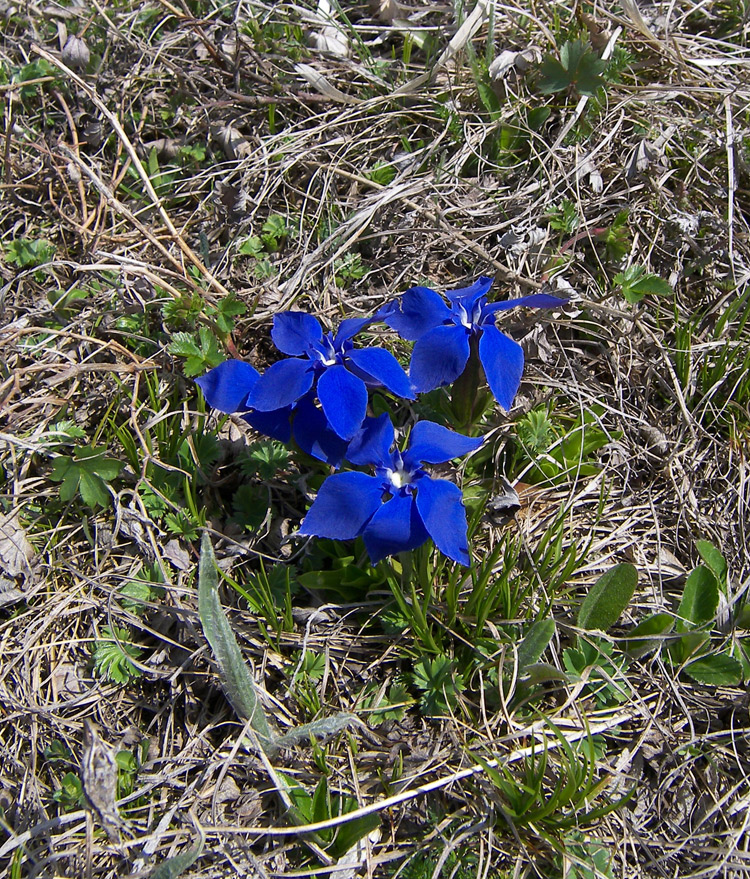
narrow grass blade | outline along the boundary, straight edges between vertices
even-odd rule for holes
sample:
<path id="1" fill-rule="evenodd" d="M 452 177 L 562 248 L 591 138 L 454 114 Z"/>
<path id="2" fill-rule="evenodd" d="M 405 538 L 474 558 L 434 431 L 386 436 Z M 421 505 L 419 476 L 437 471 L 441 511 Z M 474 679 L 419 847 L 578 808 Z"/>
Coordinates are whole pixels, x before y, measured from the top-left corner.
<path id="1" fill-rule="evenodd" d="M 219 667 L 227 696 L 238 716 L 245 721 L 249 720 L 262 748 L 268 753 L 276 751 L 275 738 L 256 693 L 256 687 L 218 598 L 218 577 L 214 553 L 208 534 L 204 533 L 202 539 L 198 583 L 198 601 L 199 615 L 206 637 Z"/>

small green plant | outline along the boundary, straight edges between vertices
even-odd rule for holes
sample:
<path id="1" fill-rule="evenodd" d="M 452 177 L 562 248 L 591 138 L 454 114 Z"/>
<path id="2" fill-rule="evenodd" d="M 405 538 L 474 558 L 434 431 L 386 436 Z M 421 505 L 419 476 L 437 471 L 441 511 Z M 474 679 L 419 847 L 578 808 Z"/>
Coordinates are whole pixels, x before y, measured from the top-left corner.
<path id="1" fill-rule="evenodd" d="M 605 85 L 604 73 L 608 64 L 597 56 L 589 43 L 577 39 L 565 42 L 561 48 L 559 59 L 551 55 L 545 56 L 539 68 L 539 78 L 537 87 L 542 94 L 549 94 L 566 91 L 572 91 L 592 97 Z"/>
<path id="2" fill-rule="evenodd" d="M 548 224 L 551 229 L 558 231 L 567 235 L 573 235 L 579 227 L 581 219 L 578 205 L 572 200 L 564 197 L 559 203 L 551 207 L 547 213 Z"/>
<path id="3" fill-rule="evenodd" d="M 628 224 L 629 218 L 629 210 L 623 210 L 618 213 L 610 225 L 601 235 L 601 240 L 604 244 L 606 257 L 611 263 L 618 264 L 627 256 L 631 248 L 631 238 Z"/>
<path id="4" fill-rule="evenodd" d="M 368 269 L 362 263 L 360 254 L 351 252 L 345 254 L 334 261 L 333 270 L 336 283 L 339 287 L 343 287 L 352 282 L 362 279 L 367 273 Z"/>
<path id="5" fill-rule="evenodd" d="M 267 481 L 275 477 L 280 470 L 285 470 L 289 463 L 289 451 L 284 445 L 274 440 L 260 440 L 249 445 L 246 450 L 246 456 L 240 460 L 240 467 L 243 473 L 248 476 L 259 476 L 263 481 Z"/>
<path id="6" fill-rule="evenodd" d="M 102 637 L 95 641 L 92 656 L 92 662 L 95 673 L 106 680 L 121 684 L 126 683 L 141 676 L 142 671 L 131 661 L 139 659 L 142 654 L 142 649 L 131 640 L 132 636 L 129 628 L 114 626 L 103 626 Z"/>
<path id="7" fill-rule="evenodd" d="M 185 359 L 183 368 L 184 374 L 188 377 L 196 376 L 220 364 L 225 358 L 216 337 L 207 326 L 200 326 L 198 332 L 198 341 L 191 333 L 181 332 L 175 333 L 168 347 L 169 353 Z"/>
<path id="8" fill-rule="evenodd" d="M 370 170 L 366 172 L 365 177 L 369 180 L 382 186 L 388 186 L 395 179 L 397 171 L 395 166 L 382 160 L 377 160 Z"/>
<path id="9" fill-rule="evenodd" d="M 59 316 L 67 319 L 71 318 L 75 309 L 72 307 L 77 303 L 81 303 L 88 299 L 91 294 L 89 290 L 75 287 L 66 290 L 60 289 L 50 289 L 47 294 L 48 301 L 55 311 Z"/>
<path id="10" fill-rule="evenodd" d="M 68 812 L 81 808 L 84 804 L 85 800 L 82 784 L 78 775 L 72 771 L 66 773 L 61 780 L 61 786 L 52 795 L 53 800 L 59 804 L 63 811 Z"/>
<path id="11" fill-rule="evenodd" d="M 446 655 L 439 655 L 434 657 L 422 656 L 415 662 L 412 677 L 413 684 L 421 693 L 420 704 L 425 714 L 437 716 L 448 714 L 456 707 L 460 693 L 465 689 L 465 683 L 463 675 L 457 671 L 455 660 Z"/>
<path id="12" fill-rule="evenodd" d="M 601 416 L 605 413 L 601 407 L 595 405 L 573 420 L 552 420 L 552 411 L 546 407 L 531 410 L 515 425 L 520 448 L 516 467 L 520 467 L 525 481 L 533 484 L 542 483 L 561 484 L 574 477 L 595 475 L 602 468 L 596 460 L 596 453 L 621 436 L 621 431 L 605 431 L 601 426 Z"/>
<path id="13" fill-rule="evenodd" d="M 146 737 L 135 750 L 122 749 L 114 756 L 118 770 L 117 793 L 117 800 L 122 799 L 130 796 L 135 789 L 136 778 L 148 756 L 149 748 L 149 741 Z"/>
<path id="14" fill-rule="evenodd" d="M 355 810 L 358 804 L 354 797 L 331 793 L 327 778 L 322 776 L 311 796 L 296 780 L 289 776 L 278 774 L 286 784 L 286 791 L 291 801 L 292 823 L 300 825 L 315 823 L 328 820 Z M 379 827 L 380 821 L 378 815 L 367 815 L 347 822 L 336 828 L 320 831 L 317 835 L 327 854 L 336 859 L 343 857 L 360 840 Z"/>
<path id="15" fill-rule="evenodd" d="M 377 693 L 374 685 L 366 690 L 360 702 L 361 708 L 368 713 L 368 723 L 376 725 L 391 721 L 401 721 L 405 717 L 407 709 L 415 704 L 415 700 L 403 682 L 398 681 L 391 684 L 387 691 L 381 694 Z"/>
<path id="16" fill-rule="evenodd" d="M 62 455 L 54 459 L 50 479 L 61 483 L 59 493 L 60 499 L 64 502 L 70 502 L 78 493 L 85 504 L 93 508 L 109 506 L 111 500 L 108 485 L 119 475 L 123 465 L 119 460 L 106 456 L 106 449 L 90 445 L 77 448 L 72 456 Z"/>
<path id="17" fill-rule="evenodd" d="M 560 869 L 560 875 L 568 879 L 615 879 L 612 867 L 612 857 L 609 847 L 592 837 L 576 831 L 571 831 L 562 840 L 562 848 L 565 854 L 555 859 L 556 866 Z M 563 861 L 568 865 L 563 873 Z"/>
<path id="18" fill-rule="evenodd" d="M 254 261 L 252 267 L 252 274 L 260 280 L 273 276 L 276 270 L 269 256 L 283 250 L 288 238 L 295 234 L 295 230 L 284 216 L 275 214 L 268 217 L 262 227 L 260 235 L 252 235 L 242 239 L 238 244 L 236 250 L 237 255 L 250 257 Z"/>
<path id="19" fill-rule="evenodd" d="M 46 239 L 38 239 L 18 238 L 3 245 L 5 252 L 6 261 L 20 269 L 32 268 L 44 265 L 53 259 L 55 252 L 55 246 Z"/>
<path id="20" fill-rule="evenodd" d="M 122 586 L 119 591 L 122 608 L 138 615 L 145 612 L 147 604 L 154 602 L 162 598 L 164 594 L 163 586 L 164 578 L 161 570 L 157 564 L 150 566 L 143 565 L 136 575 Z"/>
<path id="21" fill-rule="evenodd" d="M 697 682 L 715 686 L 736 686 L 742 681 L 744 648 L 741 640 L 738 645 L 739 660 L 722 644 L 717 650 L 711 636 L 712 624 L 715 620 L 721 595 L 726 595 L 727 585 L 727 564 L 721 553 L 709 541 L 698 541 L 695 546 L 704 563 L 696 566 L 687 578 L 677 614 L 674 630 L 679 637 L 673 638 L 667 650 L 674 664 L 683 668 L 684 673 Z"/>
<path id="22" fill-rule="evenodd" d="M 282 249 L 291 231 L 286 218 L 277 214 L 271 214 L 263 224 L 261 238 L 264 246 L 267 251 L 272 252 L 278 251 Z"/>
<path id="23" fill-rule="evenodd" d="M 533 739 L 529 751 L 516 765 L 502 765 L 495 767 L 478 757 L 499 798 L 498 821 L 508 823 L 514 828 L 528 828 L 546 839 L 556 836 L 563 832 L 587 826 L 619 807 L 628 797 L 606 801 L 601 805 L 592 805 L 611 783 L 609 776 L 598 778 L 597 763 L 601 743 L 589 736 L 574 745 L 569 743 L 558 727 L 548 718 L 542 717 L 553 735 L 544 737 L 542 745 Z"/>
<path id="24" fill-rule="evenodd" d="M 637 304 L 645 296 L 650 294 L 657 295 L 671 295 L 673 291 L 669 283 L 657 275 L 648 272 L 643 266 L 631 265 L 624 271 L 615 275 L 613 280 L 626 300 L 632 304 Z"/>
<path id="25" fill-rule="evenodd" d="M 564 665 L 571 681 L 585 681 L 584 692 L 594 696 L 601 706 L 620 703 L 628 698 L 631 692 L 624 673 L 628 659 L 610 640 L 597 634 L 607 632 L 617 621 L 629 603 L 637 587 L 638 575 L 634 565 L 622 563 L 605 572 L 590 589 L 579 608 L 577 618 L 577 626 L 587 634 L 578 635 L 573 646 L 566 648 L 563 654 Z"/>
<path id="26" fill-rule="evenodd" d="M 52 87 L 59 87 L 59 70 L 41 57 L 18 68 L 12 69 L 11 81 L 15 84 L 29 83 L 22 86 L 18 90 L 21 100 L 25 103 L 38 94 L 39 90 Z M 43 82 L 35 82 L 40 79 Z"/>

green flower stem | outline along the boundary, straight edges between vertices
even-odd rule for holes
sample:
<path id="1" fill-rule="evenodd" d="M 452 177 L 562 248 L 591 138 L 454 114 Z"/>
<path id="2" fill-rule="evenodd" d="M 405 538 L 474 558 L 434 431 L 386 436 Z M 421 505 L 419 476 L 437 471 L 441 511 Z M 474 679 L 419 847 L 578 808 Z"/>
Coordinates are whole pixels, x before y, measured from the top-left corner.
<path id="1" fill-rule="evenodd" d="M 451 407 L 456 419 L 456 430 L 465 431 L 469 429 L 478 415 L 477 408 L 477 398 L 482 372 L 478 349 L 478 337 L 472 334 L 470 338 L 470 354 L 465 368 L 462 374 L 453 384 L 451 394 Z"/>

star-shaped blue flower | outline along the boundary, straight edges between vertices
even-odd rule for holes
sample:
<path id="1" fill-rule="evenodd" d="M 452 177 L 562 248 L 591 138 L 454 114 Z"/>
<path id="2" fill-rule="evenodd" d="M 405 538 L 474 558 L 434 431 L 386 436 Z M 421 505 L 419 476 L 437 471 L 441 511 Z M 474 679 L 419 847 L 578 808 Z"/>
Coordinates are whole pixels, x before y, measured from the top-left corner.
<path id="1" fill-rule="evenodd" d="M 323 414 L 314 403 L 314 395 L 309 393 L 293 404 L 268 411 L 253 410 L 248 403 L 248 397 L 260 378 L 260 373 L 249 364 L 239 360 L 228 360 L 196 380 L 207 402 L 211 407 L 228 414 L 238 414 L 257 431 L 287 444 L 292 440 L 292 434 L 299 447 L 309 454 L 336 467 L 340 465 L 347 447 L 347 441 L 338 436 L 331 428 Z"/>
<path id="2" fill-rule="evenodd" d="M 562 306 L 567 300 L 545 294 L 536 294 L 489 304 L 487 294 L 493 283 L 493 278 L 480 277 L 470 287 L 446 291 L 449 307 L 437 292 L 427 287 L 417 286 L 410 289 L 397 300 L 381 310 L 378 316 L 404 339 L 415 341 L 410 368 L 410 377 L 416 391 L 420 393 L 453 383 L 463 373 L 470 356 L 472 338 L 478 341 L 478 354 L 490 388 L 497 402 L 506 410 L 510 409 L 523 373 L 524 357 L 522 347 L 496 328 L 495 313 L 519 306 L 549 308 Z"/>
<path id="3" fill-rule="evenodd" d="M 343 320 L 337 333 L 325 332 L 315 317 L 304 312 L 288 311 L 275 316 L 271 336 L 276 347 L 289 357 L 274 364 L 255 382 L 247 397 L 247 405 L 258 412 L 271 412 L 296 404 L 314 389 L 326 420 L 335 434 L 345 440 L 350 440 L 360 428 L 365 418 L 368 399 L 368 387 L 384 387 L 397 396 L 413 399 L 414 395 L 409 378 L 393 356 L 384 349 L 376 347 L 354 349 L 351 338 L 375 319 L 369 318 Z"/>
<path id="4" fill-rule="evenodd" d="M 469 565 L 466 516 L 460 488 L 445 479 L 433 479 L 421 465 L 443 463 L 479 448 L 482 438 L 469 438 L 429 421 L 419 421 L 412 430 L 408 449 L 402 452 L 394 448 L 394 430 L 387 413 L 377 418 L 368 418 L 349 446 L 346 457 L 353 464 L 375 467 L 375 476 L 358 471 L 333 474 L 325 480 L 300 528 L 300 534 L 341 540 L 352 539 L 361 535 L 373 565 L 388 555 L 414 549 L 431 537 L 439 550 L 448 557 L 464 565 Z"/>

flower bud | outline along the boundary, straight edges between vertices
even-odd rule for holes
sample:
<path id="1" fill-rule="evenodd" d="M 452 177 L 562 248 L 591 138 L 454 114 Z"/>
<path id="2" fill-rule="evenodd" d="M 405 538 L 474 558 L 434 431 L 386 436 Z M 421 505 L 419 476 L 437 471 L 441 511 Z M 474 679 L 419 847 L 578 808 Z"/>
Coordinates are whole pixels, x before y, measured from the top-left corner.
<path id="1" fill-rule="evenodd" d="M 84 40 L 75 35 L 71 35 L 66 42 L 62 51 L 62 59 L 65 64 L 74 69 L 83 69 L 88 66 L 90 59 L 90 51 Z"/>

